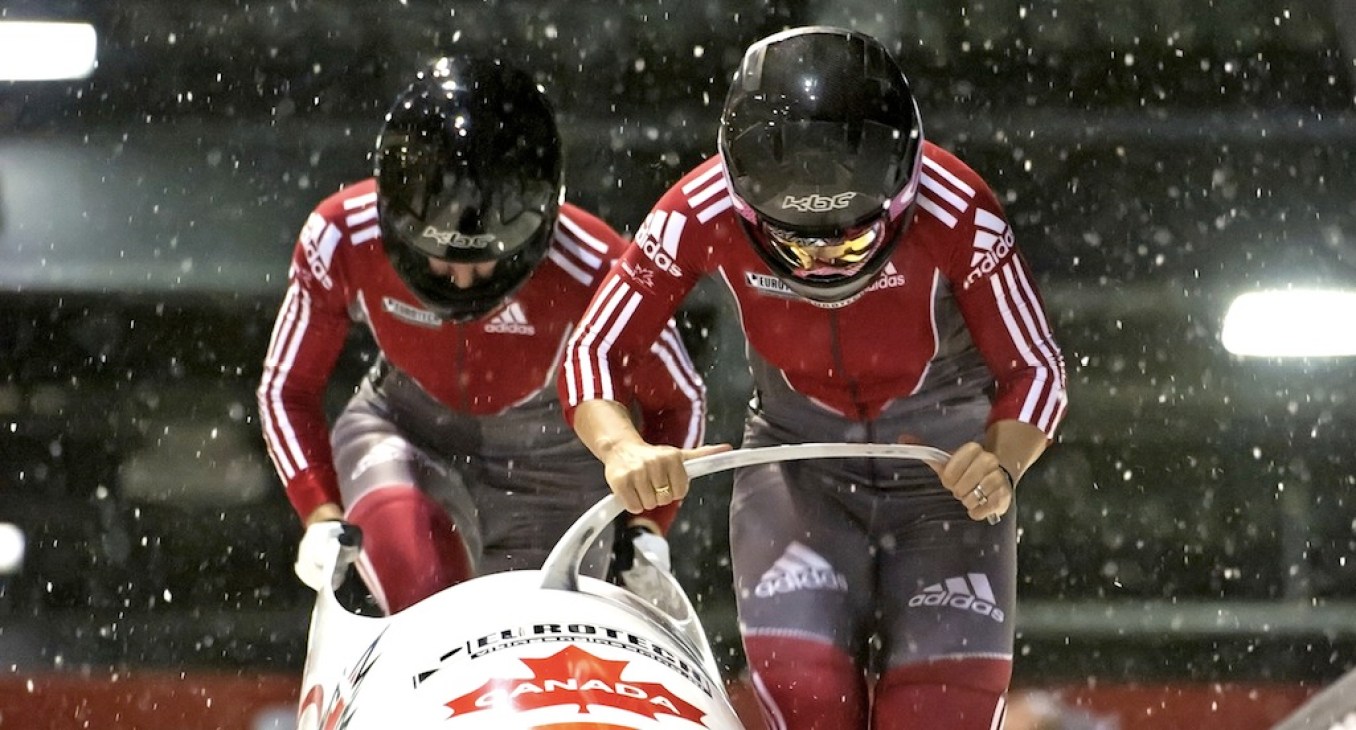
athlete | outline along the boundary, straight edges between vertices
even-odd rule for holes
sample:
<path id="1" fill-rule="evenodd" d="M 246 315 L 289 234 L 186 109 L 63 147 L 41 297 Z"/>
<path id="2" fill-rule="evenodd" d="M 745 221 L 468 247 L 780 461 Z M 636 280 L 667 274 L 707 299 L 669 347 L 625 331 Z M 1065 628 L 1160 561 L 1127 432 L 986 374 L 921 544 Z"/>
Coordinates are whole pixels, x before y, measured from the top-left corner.
<path id="1" fill-rule="evenodd" d="M 646 349 L 699 278 L 712 273 L 730 290 L 747 342 L 755 389 L 746 421 L 745 447 L 811 442 L 924 443 L 951 452 L 945 464 L 841 459 L 750 467 L 736 473 L 730 516 L 733 567 L 743 643 L 765 719 L 773 728 L 995 728 L 1001 720 L 1011 670 L 1016 573 L 1014 519 L 989 521 L 1010 511 L 1017 482 L 1045 448 L 1066 410 L 1064 366 L 1031 274 L 1018 251 L 1000 202 L 978 174 L 956 157 L 924 139 L 915 100 L 903 73 L 880 43 L 858 32 L 809 26 L 771 35 L 748 48 L 724 103 L 717 154 L 692 170 L 663 195 L 601 287 L 571 343 L 561 387 L 575 430 L 606 465 L 610 485 L 633 512 L 668 504 L 688 493 L 682 451 L 646 440 L 629 422 L 615 368 Z"/>
<path id="2" fill-rule="evenodd" d="M 527 75 L 491 59 L 443 58 L 421 73 L 395 100 L 377 140 L 374 175 L 321 201 L 300 231 L 258 392 L 263 434 L 292 504 L 308 527 L 346 519 L 364 531 L 360 573 L 380 607 L 392 614 L 435 592 L 480 573 L 538 567 L 566 527 L 608 491 L 601 466 L 565 423 L 554 387 L 567 339 L 600 279 L 625 245 L 621 237 L 596 217 L 564 201 L 560 141 L 549 102 Z M 653 442 L 691 447 L 702 442 L 705 389 L 670 321 L 652 344 L 616 371 L 620 396 Z M 353 323 L 367 326 L 381 352 L 373 367 L 330 429 L 323 406 L 332 371 Z M 675 513 L 669 506 L 632 519 L 637 546 L 651 558 L 668 558 L 662 535 Z M 308 583 L 315 581 L 321 530 L 307 530 L 296 568 Z"/>

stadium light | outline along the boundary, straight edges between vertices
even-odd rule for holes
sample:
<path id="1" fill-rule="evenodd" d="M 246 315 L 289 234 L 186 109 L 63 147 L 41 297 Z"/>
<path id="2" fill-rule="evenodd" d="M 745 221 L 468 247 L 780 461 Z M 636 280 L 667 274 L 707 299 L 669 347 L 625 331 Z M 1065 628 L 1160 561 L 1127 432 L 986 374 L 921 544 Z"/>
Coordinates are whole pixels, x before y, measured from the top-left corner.
<path id="1" fill-rule="evenodd" d="M 0 21 L 0 81 L 47 81 L 86 78 L 96 66 L 97 34 L 93 26 L 87 23 L 71 22 Z"/>
<path id="2" fill-rule="evenodd" d="M 1225 315 L 1221 340 L 1227 351 L 1240 356 L 1283 358 L 1343 357 L 1356 355 L 1356 321 L 1351 318 L 1356 310 L 1356 290 L 1287 289 L 1244 293 L 1235 299 Z"/>
<path id="3" fill-rule="evenodd" d="M 10 523 L 0 522 L 0 575 L 17 573 L 22 565 L 25 552 L 26 539 L 22 530 L 17 526 Z"/>

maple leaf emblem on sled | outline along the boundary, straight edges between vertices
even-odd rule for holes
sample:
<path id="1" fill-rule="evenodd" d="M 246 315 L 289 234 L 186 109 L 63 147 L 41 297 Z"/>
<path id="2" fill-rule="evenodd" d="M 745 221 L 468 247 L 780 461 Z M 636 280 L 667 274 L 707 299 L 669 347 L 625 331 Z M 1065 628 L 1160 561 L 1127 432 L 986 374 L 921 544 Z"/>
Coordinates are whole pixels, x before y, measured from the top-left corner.
<path id="1" fill-rule="evenodd" d="M 603 659 L 575 646 L 569 646 L 548 657 L 538 659 L 520 658 L 534 674 L 531 679 L 492 679 L 476 689 L 445 703 L 455 716 L 498 708 L 509 708 L 521 711 L 560 705 L 577 705 L 581 713 L 588 713 L 589 705 L 610 707 L 655 719 L 661 714 L 673 715 L 702 726 L 705 713 L 699 708 L 679 698 L 659 683 L 623 680 L 621 675 L 630 662 Z"/>

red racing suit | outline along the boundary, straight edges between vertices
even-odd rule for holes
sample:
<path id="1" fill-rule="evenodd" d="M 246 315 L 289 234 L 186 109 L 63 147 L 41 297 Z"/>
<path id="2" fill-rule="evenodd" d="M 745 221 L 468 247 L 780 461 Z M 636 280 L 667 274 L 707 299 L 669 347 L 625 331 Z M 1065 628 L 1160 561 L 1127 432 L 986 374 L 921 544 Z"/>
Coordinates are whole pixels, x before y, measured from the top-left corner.
<path id="1" fill-rule="evenodd" d="M 431 444 L 437 452 L 494 451 L 499 457 L 528 456 L 535 450 L 565 448 L 593 460 L 563 422 L 557 410 L 541 409 L 541 401 L 556 402 L 555 384 L 566 343 L 600 279 L 626 243 L 602 221 L 573 205 L 563 204 L 547 256 L 525 284 L 496 313 L 467 323 L 444 322 L 422 307 L 393 270 L 384 252 L 377 216 L 375 181 L 369 178 L 328 197 L 309 215 L 296 243 L 285 297 L 278 315 L 258 394 L 264 438 L 292 505 L 303 518 L 324 502 L 342 503 L 324 404 L 326 389 L 352 324 L 359 321 L 372 332 L 382 360 L 446 410 L 436 418 L 474 424 L 478 443 Z M 648 438 L 680 447 L 701 443 L 705 415 L 704 388 L 671 322 L 660 326 L 662 334 L 626 366 L 617 370 L 623 402 L 633 406 Z M 649 515 L 667 527 L 671 510 Z M 541 443 L 556 433 L 571 443 Z M 598 485 L 607 493 L 598 467 Z"/>
<path id="2" fill-rule="evenodd" d="M 988 422 L 1015 418 L 1053 435 L 1066 405 L 1062 356 L 1052 338 L 1042 305 L 996 197 L 976 174 L 954 156 L 928 142 L 914 221 L 886 268 L 861 299 L 840 309 L 818 307 L 791 293 L 760 260 L 740 228 L 717 157 L 707 160 L 666 193 L 647 217 L 634 242 L 599 289 L 599 297 L 571 343 L 563 387 L 567 410 L 589 398 L 619 399 L 618 364 L 631 355 L 644 352 L 701 275 L 716 273 L 734 295 L 739 319 L 754 354 L 775 368 L 767 374 L 829 411 L 860 422 L 876 417 L 888 403 L 948 385 L 960 358 L 977 349 L 992 376 L 994 390 Z M 755 381 L 761 392 L 768 383 Z"/>
<path id="3" fill-rule="evenodd" d="M 744 447 L 822 441 L 923 443 L 948 450 L 983 438 L 988 424 L 1013 418 L 1053 436 L 1066 410 L 1065 367 L 1034 283 L 995 195 L 978 175 L 949 152 L 926 142 L 913 218 L 882 272 L 855 301 L 836 307 L 817 306 L 793 293 L 763 264 L 741 226 L 719 158 L 708 159 L 663 194 L 603 284 L 570 344 L 561 389 L 568 416 L 585 399 L 617 399 L 625 393 L 618 366 L 647 348 L 700 277 L 713 273 L 728 287 L 747 342 L 754 389 L 743 441 Z M 825 460 L 743 468 L 736 473 L 730 511 L 731 548 L 740 626 L 755 684 L 777 727 L 860 728 L 869 724 L 864 713 L 918 706 L 948 717 L 947 702 L 970 703 L 970 719 L 947 727 L 992 727 L 1001 715 L 1011 664 L 1016 583 L 1016 521 L 975 522 L 925 465 L 880 460 Z M 937 677 L 941 666 L 955 667 L 958 683 L 973 682 L 979 694 L 917 688 L 918 677 Z M 861 685 L 864 668 L 881 674 L 869 711 Z"/>

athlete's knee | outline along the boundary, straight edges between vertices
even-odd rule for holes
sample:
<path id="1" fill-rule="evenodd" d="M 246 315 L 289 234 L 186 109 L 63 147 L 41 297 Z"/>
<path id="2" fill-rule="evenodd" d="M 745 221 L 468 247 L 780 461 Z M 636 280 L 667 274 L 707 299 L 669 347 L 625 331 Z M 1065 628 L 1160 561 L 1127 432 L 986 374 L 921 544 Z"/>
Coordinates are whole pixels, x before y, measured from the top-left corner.
<path id="1" fill-rule="evenodd" d="M 361 525 L 366 523 L 378 531 L 393 528 L 403 531 L 414 530 L 427 533 L 456 528 L 449 516 L 432 498 L 415 485 L 387 485 L 367 492 L 348 508 L 346 518 L 351 522 Z M 402 522 L 394 522 L 398 517 Z"/>
<path id="2" fill-rule="evenodd" d="M 364 545 L 359 564 L 360 571 L 379 602 L 390 613 L 397 612 L 440 590 L 470 578 L 472 571 L 470 557 L 453 521 L 440 506 L 420 490 L 412 486 L 386 486 L 365 494 L 348 510 L 347 519 L 362 529 Z"/>
<path id="3" fill-rule="evenodd" d="M 799 638 L 768 636 L 745 637 L 744 644 L 755 691 L 768 727 L 780 730 L 857 730 L 865 725 L 866 711 L 865 681 L 861 667 L 848 655 L 831 644 Z"/>
<path id="4" fill-rule="evenodd" d="M 976 658 L 957 658 L 936 660 L 892 668 L 885 672 L 877 682 L 872 714 L 872 730 L 900 730 L 930 727 L 945 727 L 957 730 L 986 730 L 999 726 L 1005 706 L 1005 696 L 1011 679 L 1012 663 L 1010 659 Z"/>

